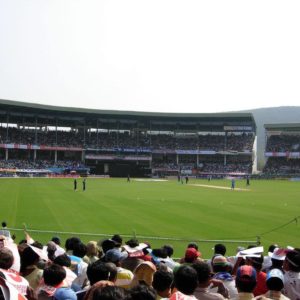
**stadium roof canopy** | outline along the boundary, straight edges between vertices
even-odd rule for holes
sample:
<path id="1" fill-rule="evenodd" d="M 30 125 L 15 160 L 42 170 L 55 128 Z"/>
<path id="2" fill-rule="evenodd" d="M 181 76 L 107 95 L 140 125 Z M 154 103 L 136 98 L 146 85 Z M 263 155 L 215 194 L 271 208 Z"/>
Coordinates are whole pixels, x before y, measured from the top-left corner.
<path id="1" fill-rule="evenodd" d="M 0 99 L 0 122 L 19 123 L 22 119 L 25 124 L 44 124 L 50 126 L 71 126 L 78 127 L 83 125 L 92 128 L 101 128 L 98 126 L 104 126 L 104 128 L 118 129 L 145 128 L 155 130 L 194 130 L 203 131 L 255 131 L 256 127 L 252 113 L 236 113 L 232 112 L 228 113 L 168 113 L 140 112 L 129 111 L 103 110 L 45 105 Z"/>

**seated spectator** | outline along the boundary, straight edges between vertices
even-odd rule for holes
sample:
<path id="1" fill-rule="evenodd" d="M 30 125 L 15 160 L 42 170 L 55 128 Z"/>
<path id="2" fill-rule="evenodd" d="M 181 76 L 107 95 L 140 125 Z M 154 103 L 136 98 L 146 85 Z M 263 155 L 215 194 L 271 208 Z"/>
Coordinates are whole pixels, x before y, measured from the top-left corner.
<path id="1" fill-rule="evenodd" d="M 115 264 L 117 268 L 117 279 L 115 283 L 116 286 L 119 286 L 128 289 L 132 281 L 134 276 L 132 272 L 131 271 L 121 267 L 121 261 L 125 259 L 128 255 L 126 252 L 122 252 L 117 248 L 113 248 L 115 249 L 108 250 L 105 255 L 105 257 L 106 261 L 111 262 Z"/>
<path id="2" fill-rule="evenodd" d="M 80 298 L 82 297 L 80 295 L 79 298 L 77 293 L 77 299 L 80 300 L 82 299 L 86 300 L 94 300 L 94 293 L 98 293 L 96 295 L 98 294 L 99 290 L 100 290 L 108 286 L 114 286 L 114 283 L 110 281 L 106 280 L 102 280 L 100 281 L 99 281 L 94 284 L 87 290 L 85 295 L 84 298 Z"/>
<path id="3" fill-rule="evenodd" d="M 5 236 L 5 237 L 10 239 L 11 237 L 10 231 L 7 229 L 7 224 L 4 220 L 4 222 L 2 222 L 2 228 L 0 230 L 0 237 L 1 235 Z"/>
<path id="4" fill-rule="evenodd" d="M 174 278 L 173 273 L 167 271 L 159 270 L 154 273 L 152 285 L 155 290 L 157 294 L 157 296 L 156 300 L 159 300 L 163 298 L 169 298 L 171 294 L 171 290 L 173 281 Z"/>
<path id="5" fill-rule="evenodd" d="M 256 279 L 257 283 L 255 288 L 253 292 L 254 296 L 258 296 L 266 293 L 268 289 L 267 290 L 266 281 L 266 273 L 261 271 L 263 263 L 263 255 L 259 256 L 261 257 L 249 257 L 249 255 L 246 259 L 246 264 L 252 266 L 256 271 Z"/>
<path id="6" fill-rule="evenodd" d="M 272 269 L 267 275 L 267 279 L 266 283 L 268 290 L 268 291 L 264 296 L 270 299 L 277 300 L 288 300 L 289 298 L 283 295 L 281 291 L 284 287 L 284 277 L 283 272 L 279 269 Z"/>
<path id="7" fill-rule="evenodd" d="M 99 248 L 96 241 L 91 241 L 87 243 L 86 247 L 87 251 L 85 257 L 84 255 L 83 259 L 86 263 L 90 264 L 94 262 L 99 259 L 99 253 L 100 255 Z"/>
<path id="8" fill-rule="evenodd" d="M 71 260 L 67 254 L 65 253 L 63 254 L 58 256 L 54 259 L 53 263 L 57 264 L 61 266 L 65 269 L 66 273 L 66 278 L 65 280 L 68 286 L 71 287 L 74 281 L 77 277 L 77 275 L 70 269 L 71 265 Z"/>
<path id="9" fill-rule="evenodd" d="M 144 261 L 139 265 L 137 267 L 134 271 L 133 273 L 134 275 L 131 285 L 132 288 L 140 283 L 141 283 L 145 284 L 149 286 L 152 286 L 153 276 L 156 271 L 156 267 L 155 266 L 152 262 L 148 261 Z"/>
<path id="10" fill-rule="evenodd" d="M 255 269 L 251 266 L 247 265 L 245 265 L 238 268 L 235 281 L 238 292 L 238 296 L 233 299 L 244 300 L 256 299 L 255 298 L 253 292 L 255 288 L 256 284 L 256 273 Z"/>
<path id="11" fill-rule="evenodd" d="M 126 299 L 127 293 L 125 292 L 127 291 L 122 288 L 117 286 L 112 286 L 108 285 L 104 287 L 100 287 L 96 288 L 93 294 L 93 300 L 122 300 Z"/>
<path id="12" fill-rule="evenodd" d="M 295 249 L 287 252 L 284 263 L 283 267 L 285 272 L 284 277 L 284 295 L 286 296 L 292 300 L 296 300 L 300 299 L 300 249 Z"/>
<path id="13" fill-rule="evenodd" d="M 190 266 L 186 265 L 181 265 L 175 273 L 174 276 L 174 284 L 177 291 L 172 294 L 170 298 L 170 300 L 196 300 L 197 298 L 193 295 L 198 285 L 198 281 L 197 274 L 196 270 Z"/>
<path id="14" fill-rule="evenodd" d="M 34 247 L 30 246 L 27 245 L 21 254 L 21 272 L 20 270 L 21 275 L 25 277 L 28 281 L 30 286 L 33 290 L 37 290 L 41 283 L 42 278 L 43 274 L 43 270 L 39 269 L 37 266 L 39 262 L 40 258 L 40 256 L 34 251 Z"/>
<path id="15" fill-rule="evenodd" d="M 212 261 L 212 265 L 214 274 L 213 279 L 217 279 L 222 281 L 225 286 L 228 290 L 229 294 L 229 297 L 232 298 L 236 297 L 238 293 L 235 284 L 234 279 L 230 272 L 231 272 L 232 267 L 231 265 L 224 256 L 218 255 L 217 257 L 216 255 Z M 215 291 L 217 290 L 212 290 Z"/>
<path id="16" fill-rule="evenodd" d="M 194 294 L 197 299 L 206 300 L 221 300 L 227 298 L 228 298 L 228 291 L 221 280 L 214 279 L 212 278 L 209 265 L 205 262 L 197 262 L 192 265 L 192 266 L 196 271 L 197 273 L 198 285 L 194 293 Z M 211 285 L 219 287 L 217 292 L 211 292 L 209 288 Z"/>
<path id="17" fill-rule="evenodd" d="M 165 245 L 162 247 L 165 251 L 167 256 L 161 261 L 163 262 L 171 269 L 173 270 L 175 267 L 179 265 L 179 263 L 175 262 L 172 258 L 172 256 L 174 252 L 174 250 L 172 246 L 170 245 Z"/>
<path id="18" fill-rule="evenodd" d="M 129 300 L 156 300 L 156 293 L 153 287 L 143 284 L 138 284 L 129 290 L 129 294 L 127 298 Z"/>
<path id="19" fill-rule="evenodd" d="M 116 281 L 117 270 L 115 266 L 113 265 L 115 269 L 115 271 L 113 271 L 111 263 L 106 263 L 100 260 L 98 260 L 88 266 L 87 271 L 87 277 L 89 281 L 89 285 L 86 285 L 83 290 L 77 292 L 77 296 L 78 300 L 85 299 L 87 293 L 91 294 L 89 293 L 90 290 L 96 283 L 101 282 L 105 285 L 104 282 L 106 283 L 109 282 L 108 285 L 115 285 L 113 281 Z"/>
<path id="20" fill-rule="evenodd" d="M 65 269 L 61 266 L 54 264 L 44 269 L 43 277 L 45 286 L 44 284 L 38 292 L 38 300 L 58 299 L 61 300 L 77 300 L 76 294 L 72 289 L 68 287 L 64 281 L 66 277 L 66 273 Z"/>
<path id="21" fill-rule="evenodd" d="M 29 285 L 28 281 L 23 277 L 18 274 L 19 273 L 11 269 L 12 266 L 14 261 L 14 257 L 12 251 L 7 248 L 3 247 L 5 248 L 0 249 L 0 277 L 7 279 L 7 275 L 8 276 L 10 280 L 9 281 L 18 291 L 20 293 L 26 296 Z"/>

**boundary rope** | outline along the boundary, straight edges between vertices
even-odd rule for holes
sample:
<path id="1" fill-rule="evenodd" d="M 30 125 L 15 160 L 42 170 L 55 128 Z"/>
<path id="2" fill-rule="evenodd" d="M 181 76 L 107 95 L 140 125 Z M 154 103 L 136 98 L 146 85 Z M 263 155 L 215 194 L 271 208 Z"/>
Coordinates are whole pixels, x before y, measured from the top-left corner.
<path id="1" fill-rule="evenodd" d="M 207 239 L 203 239 L 181 238 L 177 238 L 163 237 L 153 236 L 139 235 L 134 232 L 135 233 L 130 235 L 128 234 L 121 234 L 121 236 L 126 237 L 132 238 L 133 236 L 137 238 L 148 239 L 157 240 L 176 241 L 191 242 L 189 241 L 202 242 L 219 242 L 238 243 L 236 244 L 245 243 L 258 243 L 258 240 L 224 240 L 213 239 L 211 240 Z M 113 234 L 90 233 L 69 232 L 65 231 L 55 231 L 45 230 L 27 229 L 26 227 L 26 231 L 29 232 L 43 233 L 54 234 L 73 235 L 80 236 L 93 236 L 104 237 L 113 236 Z M 7 228 L 8 230 L 17 231 L 24 231 L 24 228 L 15 228 L 9 227 L 11 228 Z"/>

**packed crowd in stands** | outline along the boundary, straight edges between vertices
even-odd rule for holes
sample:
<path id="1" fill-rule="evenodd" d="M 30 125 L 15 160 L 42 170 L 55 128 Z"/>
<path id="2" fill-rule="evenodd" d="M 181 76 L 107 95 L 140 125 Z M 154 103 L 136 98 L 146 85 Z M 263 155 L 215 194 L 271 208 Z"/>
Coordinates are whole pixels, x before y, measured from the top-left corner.
<path id="1" fill-rule="evenodd" d="M 204 259 L 197 243 L 193 242 L 189 243 L 181 258 L 176 260 L 173 258 L 174 248 L 170 245 L 163 245 L 159 248 L 152 249 L 150 244 L 140 242 L 134 238 L 124 242 L 121 236 L 117 234 L 108 239 L 97 242 L 92 240 L 86 244 L 77 237 L 69 237 L 63 246 L 59 237 L 55 236 L 45 245 L 35 240 L 26 232 L 23 240 L 17 243 L 3 221 L 0 235 L 2 246 L 0 250 L 0 299 L 59 300 L 154 300 L 162 299 L 179 300 L 216 300 L 229 299 L 248 300 L 253 299 L 300 300 L 300 249 L 291 247 L 285 248 L 274 245 L 270 245 L 267 256 L 263 256 L 264 248 L 251 245 L 246 249 L 238 246 L 237 253 L 231 254 L 226 253 L 226 245 L 216 243 L 212 257 Z"/>
<path id="2" fill-rule="evenodd" d="M 290 174 L 300 174 L 300 159 L 288 159 L 285 157 L 270 157 L 272 158 L 268 158 L 267 162 L 264 168 L 263 172 L 267 174 L 285 175 Z"/>
<path id="3" fill-rule="evenodd" d="M 142 132 L 134 134 L 129 134 L 129 132 L 119 132 L 113 131 L 108 133 L 102 132 L 86 132 L 74 130 L 72 131 L 52 131 L 28 129 L 20 129 L 12 127 L 8 128 L 0 127 L 0 144 L 6 143 L 23 144 L 32 144 L 53 146 L 74 147 L 106 149 L 117 148 L 148 148 L 160 150 L 168 150 L 172 149 L 179 150 L 207 150 L 222 151 L 226 150 L 231 151 L 252 151 L 254 138 L 254 135 L 245 133 L 241 135 L 228 134 L 226 139 L 224 135 L 196 135 L 192 136 L 186 135 L 154 134 L 146 134 Z"/>
<path id="4" fill-rule="evenodd" d="M 266 151 L 269 152 L 288 152 L 286 151 L 293 152 L 299 152 L 300 150 L 300 135 L 273 135 L 268 138 L 267 142 Z"/>
<path id="5" fill-rule="evenodd" d="M 13 160 L 0 160 L 0 168 L 7 169 L 37 169 L 58 168 L 62 168 L 64 169 L 77 167 L 75 168 L 84 167 L 86 166 L 80 162 L 76 161 L 58 161 L 55 163 L 54 161 L 44 160 L 28 161 L 30 160 L 20 160 L 17 159 Z"/>

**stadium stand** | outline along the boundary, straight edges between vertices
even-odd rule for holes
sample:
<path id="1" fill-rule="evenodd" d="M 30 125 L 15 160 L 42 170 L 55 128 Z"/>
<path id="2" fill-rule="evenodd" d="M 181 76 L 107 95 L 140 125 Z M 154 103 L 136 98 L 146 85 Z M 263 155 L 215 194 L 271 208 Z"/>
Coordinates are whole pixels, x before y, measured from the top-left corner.
<path id="1" fill-rule="evenodd" d="M 103 299 L 99 295 L 105 294 L 105 299 L 157 299 L 157 295 L 166 299 L 240 299 L 239 295 L 248 293 L 246 299 L 255 299 L 254 296 L 263 296 L 267 294 L 272 299 L 294 300 L 299 299 L 300 283 L 300 249 L 276 248 L 269 252 L 268 256 L 263 257 L 263 247 L 252 246 L 247 249 L 242 248 L 232 255 L 226 251 L 226 245 L 215 244 L 215 249 L 222 247 L 222 255 L 217 251 L 210 259 L 204 259 L 195 242 L 188 244 L 181 260 L 177 261 L 171 258 L 174 249 L 169 245 L 162 245 L 161 248 L 151 249 L 150 243 L 140 243 L 135 238 L 123 243 L 123 238 L 119 235 L 97 242 L 91 241 L 86 244 L 78 237 L 74 236 L 67 238 L 64 248 L 59 237 L 54 237 L 45 245 L 35 240 L 26 231 L 23 239 L 18 244 L 9 236 L 0 235 L 3 246 L 0 250 L 0 294 L 3 299 L 25 299 L 33 300 L 54 299 L 71 300 L 90 299 Z M 273 264 L 275 259 L 280 259 L 282 268 L 272 268 L 268 263 L 272 259 Z M 87 245 L 95 245 L 91 260 Z M 9 298 L 6 289 L 9 285 L 9 295 L 20 295 Z M 277 295 L 281 298 L 273 298 L 272 295 Z"/>
<path id="2" fill-rule="evenodd" d="M 140 177 L 178 175 L 202 176 L 206 174 L 211 174 L 223 176 L 230 175 L 238 175 L 245 176 L 252 173 L 252 157 L 255 134 L 255 123 L 251 114 L 247 113 L 197 114 L 173 114 L 122 112 L 61 108 L 42 105 L 26 104 L 21 102 L 0 100 L 0 172 L 7 174 L 9 170 L 23 170 L 23 174 L 30 170 L 31 175 L 38 174 L 57 173 L 76 172 L 115 176 L 136 176 Z M 44 172 L 31 172 L 35 169 Z"/>

